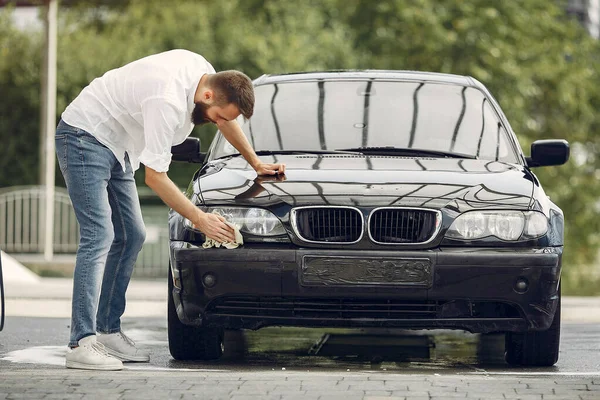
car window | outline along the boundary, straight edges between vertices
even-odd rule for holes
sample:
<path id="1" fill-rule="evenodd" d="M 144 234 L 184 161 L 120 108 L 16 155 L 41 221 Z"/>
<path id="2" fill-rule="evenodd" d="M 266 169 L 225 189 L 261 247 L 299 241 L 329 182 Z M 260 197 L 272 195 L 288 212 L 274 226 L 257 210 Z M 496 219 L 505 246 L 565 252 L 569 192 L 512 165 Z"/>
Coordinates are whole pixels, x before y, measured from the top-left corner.
<path id="1" fill-rule="evenodd" d="M 508 134 L 485 94 L 477 88 L 452 84 L 371 80 L 348 80 L 344 81 L 310 81 L 262 85 L 255 88 L 256 103 L 253 117 L 246 121 L 240 120 L 241 127 L 256 150 L 330 150 L 363 147 L 382 147 L 387 146 L 431 150 L 467 154 L 481 159 L 494 160 L 516 163 L 518 158 Z M 238 152 L 220 136 L 215 146 L 214 158 Z"/>

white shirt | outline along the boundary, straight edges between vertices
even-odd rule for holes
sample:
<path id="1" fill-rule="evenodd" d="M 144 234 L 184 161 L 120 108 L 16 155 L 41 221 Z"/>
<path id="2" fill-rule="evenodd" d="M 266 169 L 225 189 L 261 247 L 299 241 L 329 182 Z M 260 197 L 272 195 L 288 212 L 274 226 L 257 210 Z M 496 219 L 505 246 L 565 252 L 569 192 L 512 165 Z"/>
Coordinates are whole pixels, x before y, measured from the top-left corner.
<path id="1" fill-rule="evenodd" d="M 125 171 L 125 154 L 127 153 L 134 171 L 138 169 L 140 162 L 158 172 L 167 172 L 171 161 L 171 146 L 182 143 L 190 134 L 194 126 L 190 119 L 194 106 L 194 98 L 198 83 L 203 75 L 216 73 L 211 64 L 201 56 L 186 50 L 172 50 L 146 57 L 105 73 L 102 77 L 94 79 L 63 112 L 62 119 L 68 124 L 86 131 L 111 150 Z"/>

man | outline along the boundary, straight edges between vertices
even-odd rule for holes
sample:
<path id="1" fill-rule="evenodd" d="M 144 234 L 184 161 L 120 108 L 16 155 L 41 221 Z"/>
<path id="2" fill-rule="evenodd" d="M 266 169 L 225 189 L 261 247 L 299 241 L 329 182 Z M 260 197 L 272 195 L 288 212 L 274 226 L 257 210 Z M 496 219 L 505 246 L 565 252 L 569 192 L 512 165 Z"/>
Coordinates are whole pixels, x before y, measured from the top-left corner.
<path id="1" fill-rule="evenodd" d="M 196 124 L 215 123 L 228 141 L 237 148 L 259 175 L 284 174 L 285 165 L 261 163 L 235 119 L 240 115 L 249 118 L 253 114 L 254 94 L 250 78 L 238 71 L 217 72 L 202 56 L 183 50 L 173 50 L 144 58 L 110 71 L 90 83 L 64 111 L 56 133 L 56 150 L 60 167 L 80 226 L 80 239 L 74 274 L 71 332 L 66 361 L 66 368 L 109 370 L 123 369 L 122 361 L 149 361 L 149 354 L 142 351 L 121 331 L 120 320 L 125 308 L 125 294 L 137 256 L 145 240 L 145 230 L 133 175 L 141 163 L 145 165 L 145 182 L 166 204 L 191 221 L 210 238 L 222 242 L 234 239 L 234 233 L 221 216 L 204 213 L 183 195 L 167 175 L 171 157 L 170 149 L 187 138 Z"/>

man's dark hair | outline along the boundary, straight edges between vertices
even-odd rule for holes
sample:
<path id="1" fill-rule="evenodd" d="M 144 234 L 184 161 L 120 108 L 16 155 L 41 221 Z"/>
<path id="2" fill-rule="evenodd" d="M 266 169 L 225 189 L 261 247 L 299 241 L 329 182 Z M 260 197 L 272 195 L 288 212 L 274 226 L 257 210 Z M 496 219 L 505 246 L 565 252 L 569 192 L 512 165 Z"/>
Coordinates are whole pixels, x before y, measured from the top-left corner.
<path id="1" fill-rule="evenodd" d="M 217 104 L 222 106 L 231 103 L 235 105 L 243 116 L 248 119 L 253 115 L 255 98 L 254 95 L 254 90 L 252 82 L 248 76 L 241 72 L 236 70 L 227 70 L 208 75 L 208 80 L 207 84 L 214 92 Z"/>

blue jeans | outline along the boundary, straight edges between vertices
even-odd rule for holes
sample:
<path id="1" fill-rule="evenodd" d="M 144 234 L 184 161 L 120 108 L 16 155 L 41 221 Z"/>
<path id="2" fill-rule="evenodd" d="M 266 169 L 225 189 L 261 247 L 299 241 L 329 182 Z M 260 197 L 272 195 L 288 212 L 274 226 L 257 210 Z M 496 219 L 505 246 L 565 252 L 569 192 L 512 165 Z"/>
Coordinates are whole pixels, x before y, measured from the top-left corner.
<path id="1" fill-rule="evenodd" d="M 125 295 L 136 259 L 145 239 L 145 230 L 132 168 L 127 157 L 125 172 L 112 152 L 86 131 L 69 125 L 60 120 L 56 133 L 56 148 L 60 169 L 64 177 L 80 228 L 80 241 L 76 256 L 72 300 L 72 316 L 69 346 L 77 346 L 79 340 L 90 335 L 119 332 L 126 301 Z"/>

